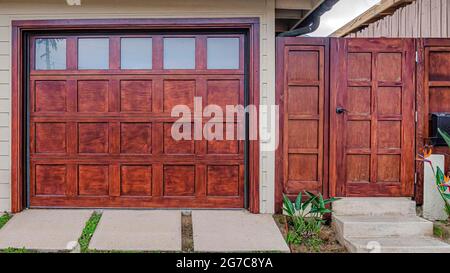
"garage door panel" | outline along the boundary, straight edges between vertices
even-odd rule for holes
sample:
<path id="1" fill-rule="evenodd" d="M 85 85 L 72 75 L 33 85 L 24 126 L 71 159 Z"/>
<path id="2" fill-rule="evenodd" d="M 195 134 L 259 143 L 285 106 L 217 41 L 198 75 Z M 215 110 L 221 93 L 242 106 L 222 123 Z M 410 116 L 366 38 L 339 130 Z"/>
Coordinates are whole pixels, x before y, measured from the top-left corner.
<path id="1" fill-rule="evenodd" d="M 78 153 L 90 153 L 94 154 L 98 153 L 107 154 L 109 150 L 109 127 L 108 123 L 104 122 L 91 122 L 87 123 L 78 123 Z"/>
<path id="2" fill-rule="evenodd" d="M 120 149 L 121 153 L 126 154 L 152 154 L 152 123 L 129 123 L 125 122 L 120 124 Z"/>
<path id="3" fill-rule="evenodd" d="M 228 124 L 230 128 L 227 129 L 227 124 L 223 123 L 210 123 L 205 125 L 204 130 L 204 135 L 206 139 L 210 139 L 206 143 L 206 153 L 209 155 L 236 155 L 241 153 L 243 148 L 244 143 L 239 140 L 239 135 L 238 124 Z M 221 134 L 218 133 L 221 132 Z"/>
<path id="4" fill-rule="evenodd" d="M 152 80 L 122 80 L 120 83 L 120 112 L 132 112 L 145 113 L 152 112 Z"/>
<path id="5" fill-rule="evenodd" d="M 211 165 L 207 167 L 207 196 L 217 196 L 238 197 L 240 190 L 240 183 L 242 183 L 240 172 L 240 165 Z"/>
<path id="6" fill-rule="evenodd" d="M 109 193 L 109 165 L 78 165 L 78 195 L 97 196 L 107 196 Z"/>
<path id="7" fill-rule="evenodd" d="M 181 105 L 185 105 L 192 109 L 193 109 L 193 105 L 196 87 L 196 80 L 165 80 L 163 84 L 163 111 L 170 114 L 174 106 Z"/>
<path id="8" fill-rule="evenodd" d="M 152 165 L 122 165 L 121 168 L 121 177 L 120 175 L 121 184 L 120 182 L 121 187 L 120 196 L 152 196 Z"/>
<path id="9" fill-rule="evenodd" d="M 108 112 L 109 108 L 109 100 L 108 102 L 109 94 L 109 81 L 99 80 L 90 80 L 88 81 L 78 81 L 77 100 L 78 112 Z"/>
<path id="10" fill-rule="evenodd" d="M 164 123 L 164 130 L 163 134 L 164 144 L 164 154 L 171 155 L 184 155 L 188 154 L 191 155 L 195 154 L 195 143 L 192 138 L 192 134 L 194 129 L 193 123 L 178 123 L 180 127 L 180 130 L 173 130 L 176 134 L 180 133 L 180 139 L 185 131 L 189 131 L 189 134 L 191 139 L 187 138 L 183 138 L 179 140 L 175 140 L 172 135 L 172 127 L 175 123 Z"/>
<path id="11" fill-rule="evenodd" d="M 66 112 L 67 108 L 67 92 L 66 81 L 55 80 L 40 80 L 34 82 L 34 99 L 31 100 L 34 102 L 34 112 Z"/>
<path id="12" fill-rule="evenodd" d="M 32 177 L 34 178 L 33 181 L 32 189 L 34 189 L 34 195 L 59 195 L 63 196 L 66 192 L 67 178 L 67 166 L 60 164 L 37 164 L 33 167 L 34 171 Z"/>
<path id="13" fill-rule="evenodd" d="M 67 154 L 67 134 L 66 123 L 58 122 L 41 122 L 39 123 L 35 123 L 34 129 L 31 137 L 35 139 L 31 143 L 36 145 L 31 147 L 33 152 L 40 154 L 44 153 L 49 154 L 53 154 L 57 153 L 61 154 Z"/>
<path id="14" fill-rule="evenodd" d="M 232 106 L 239 105 L 239 104 L 243 105 L 243 99 L 241 95 L 240 84 L 240 80 L 224 79 L 219 80 L 216 79 L 212 80 L 207 80 L 207 105 L 216 105 L 221 107 L 222 111 L 225 111 L 227 105 Z M 226 96 L 223 95 L 226 94 Z"/>
<path id="15" fill-rule="evenodd" d="M 195 196 L 195 176 L 196 174 L 194 165 L 165 165 L 163 172 L 164 196 Z"/>

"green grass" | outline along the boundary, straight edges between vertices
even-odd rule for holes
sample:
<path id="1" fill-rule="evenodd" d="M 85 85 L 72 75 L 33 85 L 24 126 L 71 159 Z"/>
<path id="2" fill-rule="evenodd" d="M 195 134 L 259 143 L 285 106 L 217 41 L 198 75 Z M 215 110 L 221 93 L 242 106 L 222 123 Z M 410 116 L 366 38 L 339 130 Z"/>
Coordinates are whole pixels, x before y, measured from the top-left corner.
<path id="1" fill-rule="evenodd" d="M 5 215 L 0 216 L 0 228 L 2 228 L 12 217 L 12 215 L 8 213 L 3 214 Z"/>
<path id="2" fill-rule="evenodd" d="M 33 251 L 23 248 L 6 248 L 8 249 L 1 250 L 0 253 L 35 253 L 35 251 Z"/>
<path id="3" fill-rule="evenodd" d="M 119 250 L 100 250 L 90 249 L 86 251 L 88 252 L 86 253 L 103 254 L 135 254 L 142 253 L 146 254 L 165 253 L 182 253 L 178 251 L 145 251 Z"/>
<path id="4" fill-rule="evenodd" d="M 87 222 L 81 236 L 78 241 L 80 246 L 80 250 L 82 254 L 83 253 L 89 252 L 89 249 L 88 249 L 90 241 L 92 237 L 101 218 L 101 213 L 94 212 L 90 218 Z"/>

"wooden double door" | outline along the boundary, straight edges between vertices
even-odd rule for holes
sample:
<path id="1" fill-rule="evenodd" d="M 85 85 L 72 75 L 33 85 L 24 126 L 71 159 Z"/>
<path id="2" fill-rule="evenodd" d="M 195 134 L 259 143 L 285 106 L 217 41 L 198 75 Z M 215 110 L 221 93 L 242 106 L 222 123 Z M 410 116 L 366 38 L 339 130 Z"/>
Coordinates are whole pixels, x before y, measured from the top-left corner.
<path id="1" fill-rule="evenodd" d="M 245 167 L 244 162 L 244 141 L 240 138 L 207 140 L 194 138 L 194 130 L 204 131 L 202 125 L 209 119 L 195 116 L 201 127 L 194 128 L 194 120 L 184 123 L 184 128 L 191 128 L 191 139 L 173 139 L 172 127 L 179 117 L 172 116 L 171 111 L 177 105 L 186 106 L 194 113 L 194 97 L 201 98 L 200 108 L 213 104 L 225 109 L 226 105 L 244 105 L 244 34 L 188 34 L 184 35 L 134 34 L 83 35 L 65 34 L 32 36 L 30 40 L 28 122 L 29 142 L 29 207 L 124 207 L 147 208 L 244 208 Z M 234 119 L 235 128 L 242 125 L 238 119 Z"/>
<path id="2" fill-rule="evenodd" d="M 415 137 L 415 85 L 415 48 L 413 39 L 350 39 L 278 38 L 277 47 L 277 98 L 280 105 L 282 130 L 280 134 L 280 146 L 277 152 L 277 200 L 283 194 L 293 197 L 302 191 L 320 192 L 332 196 L 413 196 L 414 191 Z"/>

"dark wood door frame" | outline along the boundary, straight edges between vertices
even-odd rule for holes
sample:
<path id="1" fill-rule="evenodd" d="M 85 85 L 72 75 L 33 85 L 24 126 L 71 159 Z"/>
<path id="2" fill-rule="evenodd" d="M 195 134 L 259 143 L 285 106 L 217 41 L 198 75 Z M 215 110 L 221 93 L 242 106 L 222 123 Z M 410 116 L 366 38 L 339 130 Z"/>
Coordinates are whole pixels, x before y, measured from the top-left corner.
<path id="1" fill-rule="evenodd" d="M 30 31 L 67 30 L 85 31 L 90 30 L 193 30 L 226 29 L 245 30 L 248 34 L 249 55 L 248 60 L 248 76 L 249 104 L 253 104 L 259 108 L 260 82 L 260 59 L 259 18 L 221 18 L 201 19 L 193 18 L 191 19 L 105 19 L 43 20 L 21 20 L 12 22 L 12 66 L 11 70 L 12 78 L 12 89 L 11 112 L 12 116 L 11 133 L 12 138 L 11 169 L 11 211 L 14 213 L 22 211 L 25 207 L 25 185 L 24 168 L 26 168 L 26 159 L 24 142 L 25 109 L 23 104 L 26 92 L 24 82 L 26 77 L 24 76 L 26 60 L 23 56 L 26 52 L 24 34 Z M 249 144 L 247 165 L 248 175 L 248 207 L 250 212 L 259 213 L 260 204 L 259 181 L 259 136 L 257 140 L 251 140 Z"/>

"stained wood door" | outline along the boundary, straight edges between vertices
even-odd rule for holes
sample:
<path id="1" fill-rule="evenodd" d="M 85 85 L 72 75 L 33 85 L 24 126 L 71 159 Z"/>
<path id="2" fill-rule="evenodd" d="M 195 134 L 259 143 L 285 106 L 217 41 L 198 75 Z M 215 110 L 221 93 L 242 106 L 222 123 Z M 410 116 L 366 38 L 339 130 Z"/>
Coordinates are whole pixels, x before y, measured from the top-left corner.
<path id="1" fill-rule="evenodd" d="M 280 132 L 276 166 L 277 178 L 276 188 L 277 210 L 281 210 L 282 193 L 291 198 L 295 198 L 300 192 L 307 191 L 327 195 L 328 169 L 328 84 L 329 46 L 328 39 L 314 38 L 283 38 L 277 38 L 277 101 L 280 107 Z"/>
<path id="2" fill-rule="evenodd" d="M 212 104 L 222 106 L 244 104 L 244 35 L 137 35 L 63 35 L 53 36 L 42 35 L 31 37 L 30 46 L 29 142 L 30 207 L 82 207 L 191 208 L 242 208 L 244 204 L 244 141 L 238 139 L 230 140 L 175 140 L 171 133 L 172 124 L 179 118 L 171 117 L 171 109 L 177 105 L 186 105 L 193 111 L 194 97 L 201 97 L 204 106 Z M 221 39 L 228 38 L 233 40 L 238 60 L 229 62 L 223 68 L 217 62 L 208 67 L 208 42 L 210 38 Z M 142 64 L 141 68 L 125 69 L 124 56 L 135 52 L 120 51 L 125 38 L 145 38 L 153 44 L 146 49 L 152 51 L 136 57 L 133 62 Z M 174 63 L 164 59 L 167 55 L 165 39 L 184 38 L 191 39 L 184 46 L 194 45 L 193 51 L 188 51 L 193 60 L 187 60 L 187 54 L 177 55 Z M 37 54 L 37 47 L 46 39 L 59 39 L 61 52 L 54 53 L 55 62 L 48 58 L 46 63 L 38 64 L 38 59 L 56 50 L 54 40 L 46 44 L 42 54 Z M 92 49 L 94 53 L 88 58 L 82 57 L 81 39 L 103 39 Z M 104 60 L 93 65 L 99 67 L 89 67 L 89 63 L 103 56 Z M 242 126 L 238 120 L 234 120 L 235 127 Z M 176 68 L 182 61 L 186 68 Z M 193 123 L 186 125 L 194 132 Z M 41 66 L 52 69 L 37 69 Z M 107 46 L 100 50 L 103 42 Z M 90 40 L 85 43 L 96 43 Z"/>
<path id="3" fill-rule="evenodd" d="M 331 76 L 330 179 L 332 194 L 340 196 L 413 196 L 414 182 L 414 174 L 415 94 L 414 82 L 415 74 L 414 40 L 410 39 L 333 39 L 331 47 Z"/>

